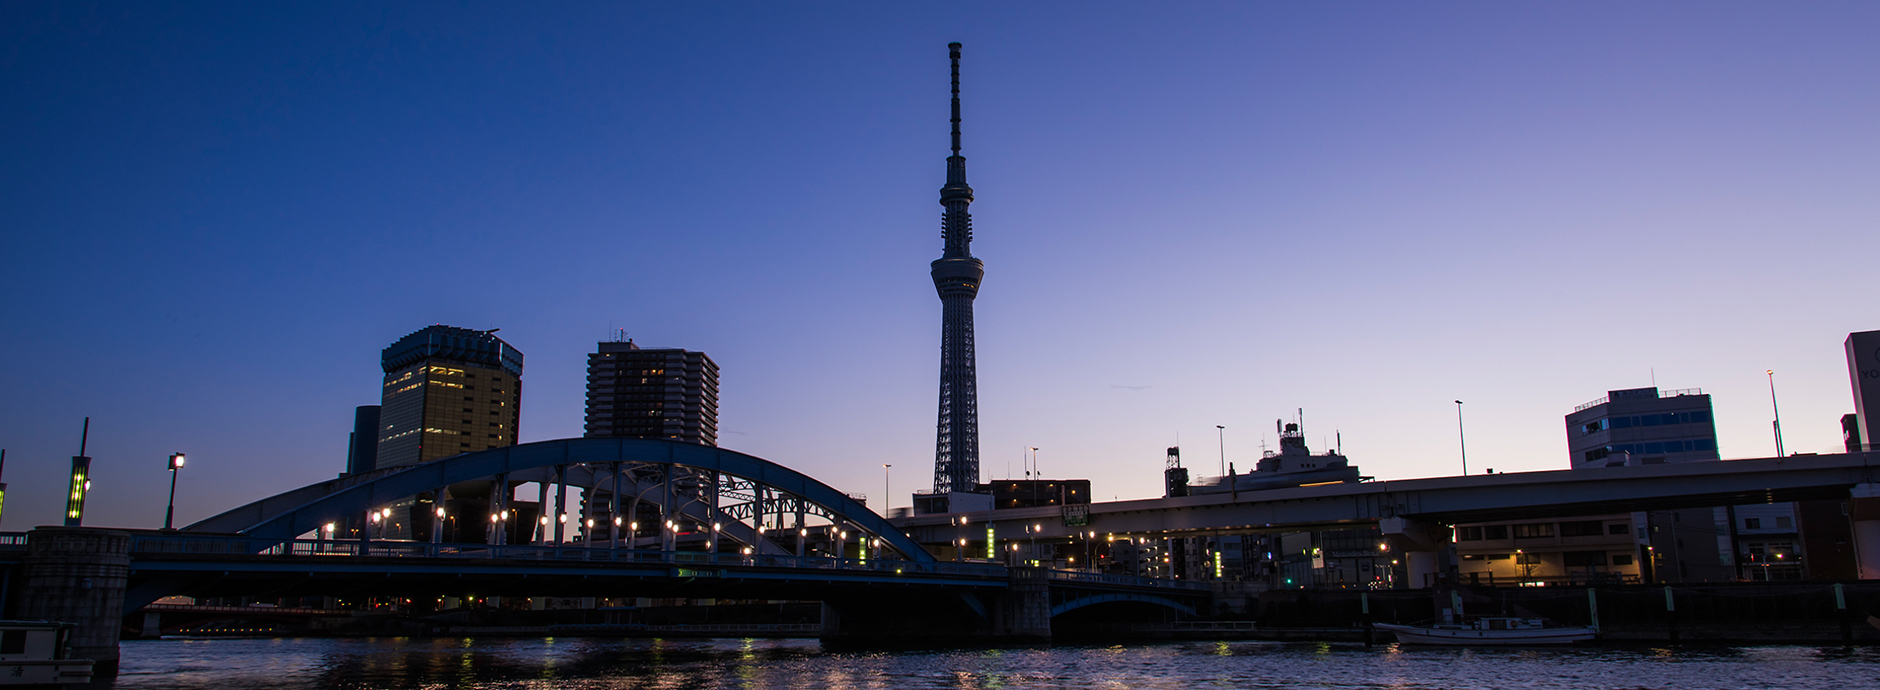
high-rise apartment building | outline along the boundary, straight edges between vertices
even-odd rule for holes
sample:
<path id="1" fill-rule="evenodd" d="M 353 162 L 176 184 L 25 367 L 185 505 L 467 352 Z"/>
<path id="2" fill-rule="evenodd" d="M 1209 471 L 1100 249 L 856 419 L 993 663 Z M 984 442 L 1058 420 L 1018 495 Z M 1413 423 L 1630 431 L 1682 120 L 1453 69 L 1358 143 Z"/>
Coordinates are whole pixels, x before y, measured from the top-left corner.
<path id="1" fill-rule="evenodd" d="M 517 444 L 523 354 L 490 332 L 436 325 L 409 334 L 382 351 L 383 390 L 379 416 L 376 467 L 392 467 L 422 463 L 463 453 Z"/>
<path id="2" fill-rule="evenodd" d="M 622 437 L 667 439 L 717 446 L 718 366 L 705 353 L 673 348 L 640 348 L 630 340 L 623 342 L 600 342 L 596 352 L 589 355 L 585 437 Z"/>

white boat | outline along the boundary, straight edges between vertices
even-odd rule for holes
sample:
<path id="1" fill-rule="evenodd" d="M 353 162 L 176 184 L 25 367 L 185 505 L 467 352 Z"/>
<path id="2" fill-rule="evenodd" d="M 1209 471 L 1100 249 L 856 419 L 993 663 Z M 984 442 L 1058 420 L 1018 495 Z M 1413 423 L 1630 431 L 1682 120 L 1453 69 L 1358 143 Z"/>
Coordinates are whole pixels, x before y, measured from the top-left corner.
<path id="1" fill-rule="evenodd" d="M 69 659 L 70 639 L 74 629 L 74 624 L 48 621 L 0 621 L 0 686 L 58 686 L 90 683 L 92 677 L 93 659 Z"/>
<path id="2" fill-rule="evenodd" d="M 1418 626 L 1375 623 L 1374 628 L 1394 632 L 1400 643 L 1415 644 L 1463 646 L 1517 646 L 1562 645 L 1592 640 L 1596 635 L 1596 630 L 1588 627 L 1548 627 L 1542 619 L 1526 619 L 1510 617 L 1483 617 L 1471 621 L 1456 623 L 1440 623 L 1428 626 Z"/>

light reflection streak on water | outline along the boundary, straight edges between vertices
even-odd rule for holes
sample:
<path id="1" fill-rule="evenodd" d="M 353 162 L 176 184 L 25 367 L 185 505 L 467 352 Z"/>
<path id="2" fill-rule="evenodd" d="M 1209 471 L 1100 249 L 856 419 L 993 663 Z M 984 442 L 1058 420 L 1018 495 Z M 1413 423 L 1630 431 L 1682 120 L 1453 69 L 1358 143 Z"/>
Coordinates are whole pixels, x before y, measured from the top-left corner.
<path id="1" fill-rule="evenodd" d="M 957 688 L 1167 688 L 1214 687 L 1498 690 L 1506 687 L 1620 689 L 1777 687 L 1817 690 L 1869 687 L 1880 674 L 1880 650 L 1796 647 L 1465 650 L 1319 643 L 1211 642 L 896 652 L 830 652 L 809 640 L 644 640 L 595 638 L 351 639 L 127 641 L 124 645 L 124 672 L 116 686 L 127 689 L 282 690 L 408 688 L 569 688 L 573 690 L 628 688 Z"/>

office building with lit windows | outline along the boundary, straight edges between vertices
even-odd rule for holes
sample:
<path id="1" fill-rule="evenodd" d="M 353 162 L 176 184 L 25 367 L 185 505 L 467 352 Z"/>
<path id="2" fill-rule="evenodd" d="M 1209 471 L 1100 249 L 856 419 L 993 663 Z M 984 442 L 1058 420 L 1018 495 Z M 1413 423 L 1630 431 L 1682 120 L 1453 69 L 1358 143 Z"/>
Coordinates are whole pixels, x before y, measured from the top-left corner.
<path id="1" fill-rule="evenodd" d="M 376 467 L 383 468 L 423 463 L 463 453 L 517 444 L 523 354 L 490 332 L 436 325 L 408 334 L 382 351 L 383 390 L 379 416 Z"/>
<path id="2" fill-rule="evenodd" d="M 1589 516 L 1549 521 L 1502 521 L 1456 525 L 1459 579 L 1474 584 L 1537 583 L 1629 583 L 1729 581 L 1737 579 L 1728 508 L 1700 508 Z M 1603 397 L 1578 406 L 1565 417 L 1570 468 L 1591 471 L 1611 467 L 1719 460 L 1710 396 L 1697 389 L 1661 391 L 1653 387 L 1610 391 Z"/>
<path id="3" fill-rule="evenodd" d="M 629 340 L 622 342 L 601 342 L 589 358 L 585 436 L 669 439 L 712 446 L 717 446 L 718 424 L 718 365 L 705 353 L 673 348 L 641 348 Z"/>
<path id="4" fill-rule="evenodd" d="M 1610 391 L 1606 397 L 1578 406 L 1574 412 L 1566 416 L 1571 467 L 1577 469 L 1646 464 L 1678 463 L 1719 459 L 1710 396 L 1697 389 L 1661 391 L 1653 387 Z"/>

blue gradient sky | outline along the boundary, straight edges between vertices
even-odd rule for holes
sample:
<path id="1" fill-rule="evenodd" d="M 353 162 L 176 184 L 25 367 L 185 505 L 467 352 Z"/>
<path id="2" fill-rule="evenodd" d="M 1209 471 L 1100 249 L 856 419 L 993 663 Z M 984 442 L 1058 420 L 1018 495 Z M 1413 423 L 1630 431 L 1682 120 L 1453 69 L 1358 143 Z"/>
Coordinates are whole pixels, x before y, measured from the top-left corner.
<path id="1" fill-rule="evenodd" d="M 1314 447 L 1341 433 L 1352 460 L 1381 479 L 1457 472 L 1456 399 L 1466 400 L 1470 467 L 1514 471 L 1565 468 L 1564 413 L 1617 387 L 1700 388 L 1714 395 L 1724 457 L 1772 454 L 1766 369 L 1775 368 L 1790 451 L 1833 451 L 1852 400 L 1841 343 L 1848 331 L 1878 329 L 1872 266 L 1880 251 L 1880 79 L 1880 6 L 1872 3 L 1235 3 L 1153 7 L 1081 3 L 520 5 L 116 4 L 97 9 L 13 2 L 0 12 L 0 445 L 8 449 L 6 530 L 56 522 L 82 416 L 92 416 L 96 482 L 88 524 L 152 527 L 162 522 L 167 453 L 190 453 L 178 498 L 181 522 L 341 472 L 353 407 L 379 400 L 378 349 L 428 323 L 493 328 L 527 355 L 521 437 L 535 441 L 581 434 L 585 354 L 618 326 L 644 344 L 705 350 L 722 366 L 722 445 L 787 463 L 846 490 L 878 497 L 890 462 L 897 505 L 931 481 L 940 311 L 926 268 L 940 253 L 938 192 L 947 144 L 947 41 L 964 42 L 965 141 L 985 283 L 977 304 L 983 470 L 989 479 L 1017 472 L 1023 446 L 1037 446 L 1045 474 L 1093 478 L 1099 497 L 1158 495 L 1163 449 L 1179 440 L 1201 474 L 1215 472 L 1221 423 L 1227 458 L 1248 469 L 1276 420 L 1302 407 Z"/>

